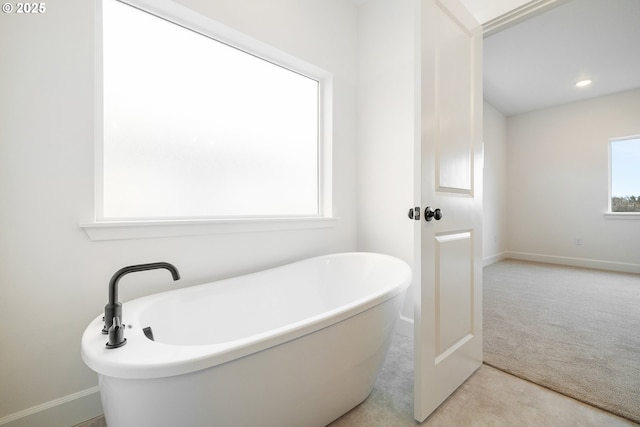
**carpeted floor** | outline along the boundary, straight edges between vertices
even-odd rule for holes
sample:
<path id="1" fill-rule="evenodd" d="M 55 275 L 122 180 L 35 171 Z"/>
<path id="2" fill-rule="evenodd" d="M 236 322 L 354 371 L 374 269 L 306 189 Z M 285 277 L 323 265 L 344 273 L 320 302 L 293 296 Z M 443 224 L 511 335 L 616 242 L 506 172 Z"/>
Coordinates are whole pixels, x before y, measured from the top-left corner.
<path id="1" fill-rule="evenodd" d="M 512 260 L 504 260 L 484 268 L 484 358 L 486 364 L 634 421 L 640 422 L 640 275 L 608 272 Z"/>

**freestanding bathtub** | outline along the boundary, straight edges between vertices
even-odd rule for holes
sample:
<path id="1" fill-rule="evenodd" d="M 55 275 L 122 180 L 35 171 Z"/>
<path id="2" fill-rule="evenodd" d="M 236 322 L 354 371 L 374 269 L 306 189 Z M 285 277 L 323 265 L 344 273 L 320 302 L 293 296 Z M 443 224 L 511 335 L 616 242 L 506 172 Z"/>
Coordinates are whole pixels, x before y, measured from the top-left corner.
<path id="1" fill-rule="evenodd" d="M 255 273 L 201 285 L 146 296 L 122 304 L 127 345 L 114 349 L 105 348 L 106 336 L 102 334 L 102 314 L 89 324 L 82 337 L 82 358 L 89 367 L 98 373 L 103 409 L 109 427 L 151 427 L 170 426 L 243 427 L 247 426 L 298 427 L 325 426 L 363 401 L 369 394 L 385 356 L 396 320 L 411 279 L 411 270 L 405 262 L 386 255 L 370 253 L 344 253 L 317 257 Z"/>

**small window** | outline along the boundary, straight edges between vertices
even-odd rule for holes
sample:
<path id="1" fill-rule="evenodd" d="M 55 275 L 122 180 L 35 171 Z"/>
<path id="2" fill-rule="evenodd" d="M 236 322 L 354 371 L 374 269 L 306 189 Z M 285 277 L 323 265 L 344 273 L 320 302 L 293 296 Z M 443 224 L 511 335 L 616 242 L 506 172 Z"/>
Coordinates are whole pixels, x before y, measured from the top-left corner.
<path id="1" fill-rule="evenodd" d="M 624 138 L 615 139 L 610 141 L 610 194 L 611 212 L 640 212 L 640 136 Z"/>
<path id="2" fill-rule="evenodd" d="M 102 131 L 97 166 L 97 203 L 96 216 L 98 220 L 127 220 L 313 217 L 323 215 L 323 150 L 321 112 L 324 77 L 274 61 L 272 55 L 265 61 L 258 52 L 248 52 L 189 28 L 183 21 L 177 24 L 115 0 L 104 0 L 102 11 Z"/>

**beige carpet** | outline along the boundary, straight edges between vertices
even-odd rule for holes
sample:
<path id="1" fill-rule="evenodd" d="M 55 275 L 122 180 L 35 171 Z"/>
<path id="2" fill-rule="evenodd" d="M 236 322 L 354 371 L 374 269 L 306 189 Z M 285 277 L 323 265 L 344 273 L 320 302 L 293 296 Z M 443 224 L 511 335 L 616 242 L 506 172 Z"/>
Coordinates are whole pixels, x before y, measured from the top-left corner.
<path id="1" fill-rule="evenodd" d="M 484 267 L 484 358 L 486 364 L 634 421 L 640 422 L 640 275 L 616 273 L 511 260 L 506 260 Z"/>

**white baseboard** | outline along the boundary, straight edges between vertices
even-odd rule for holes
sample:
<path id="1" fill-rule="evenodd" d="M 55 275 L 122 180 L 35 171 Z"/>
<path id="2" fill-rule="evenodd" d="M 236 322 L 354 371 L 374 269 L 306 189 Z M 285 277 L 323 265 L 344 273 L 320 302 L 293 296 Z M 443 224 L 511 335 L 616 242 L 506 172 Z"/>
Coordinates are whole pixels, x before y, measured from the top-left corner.
<path id="1" fill-rule="evenodd" d="M 414 333 L 414 323 L 413 319 L 408 318 L 404 316 L 400 315 L 398 320 L 396 324 L 396 332 L 405 336 L 413 337 Z"/>
<path id="2" fill-rule="evenodd" d="M 505 251 L 500 253 L 490 256 L 483 259 L 483 267 L 485 267 L 494 263 L 498 262 L 507 258 Z"/>
<path id="3" fill-rule="evenodd" d="M 103 413 L 98 386 L 85 390 L 50 401 L 4 417 L 0 419 L 0 426 L 5 427 L 50 427 L 54 426 L 65 427 L 70 427 L 98 416 Z"/>
<path id="4" fill-rule="evenodd" d="M 608 261 L 588 259 L 568 257 L 553 256 L 547 255 L 518 252 L 505 252 L 505 258 L 509 258 L 528 261 L 556 264 L 612 271 L 630 273 L 636 273 L 640 274 L 640 264 L 623 263 Z"/>

